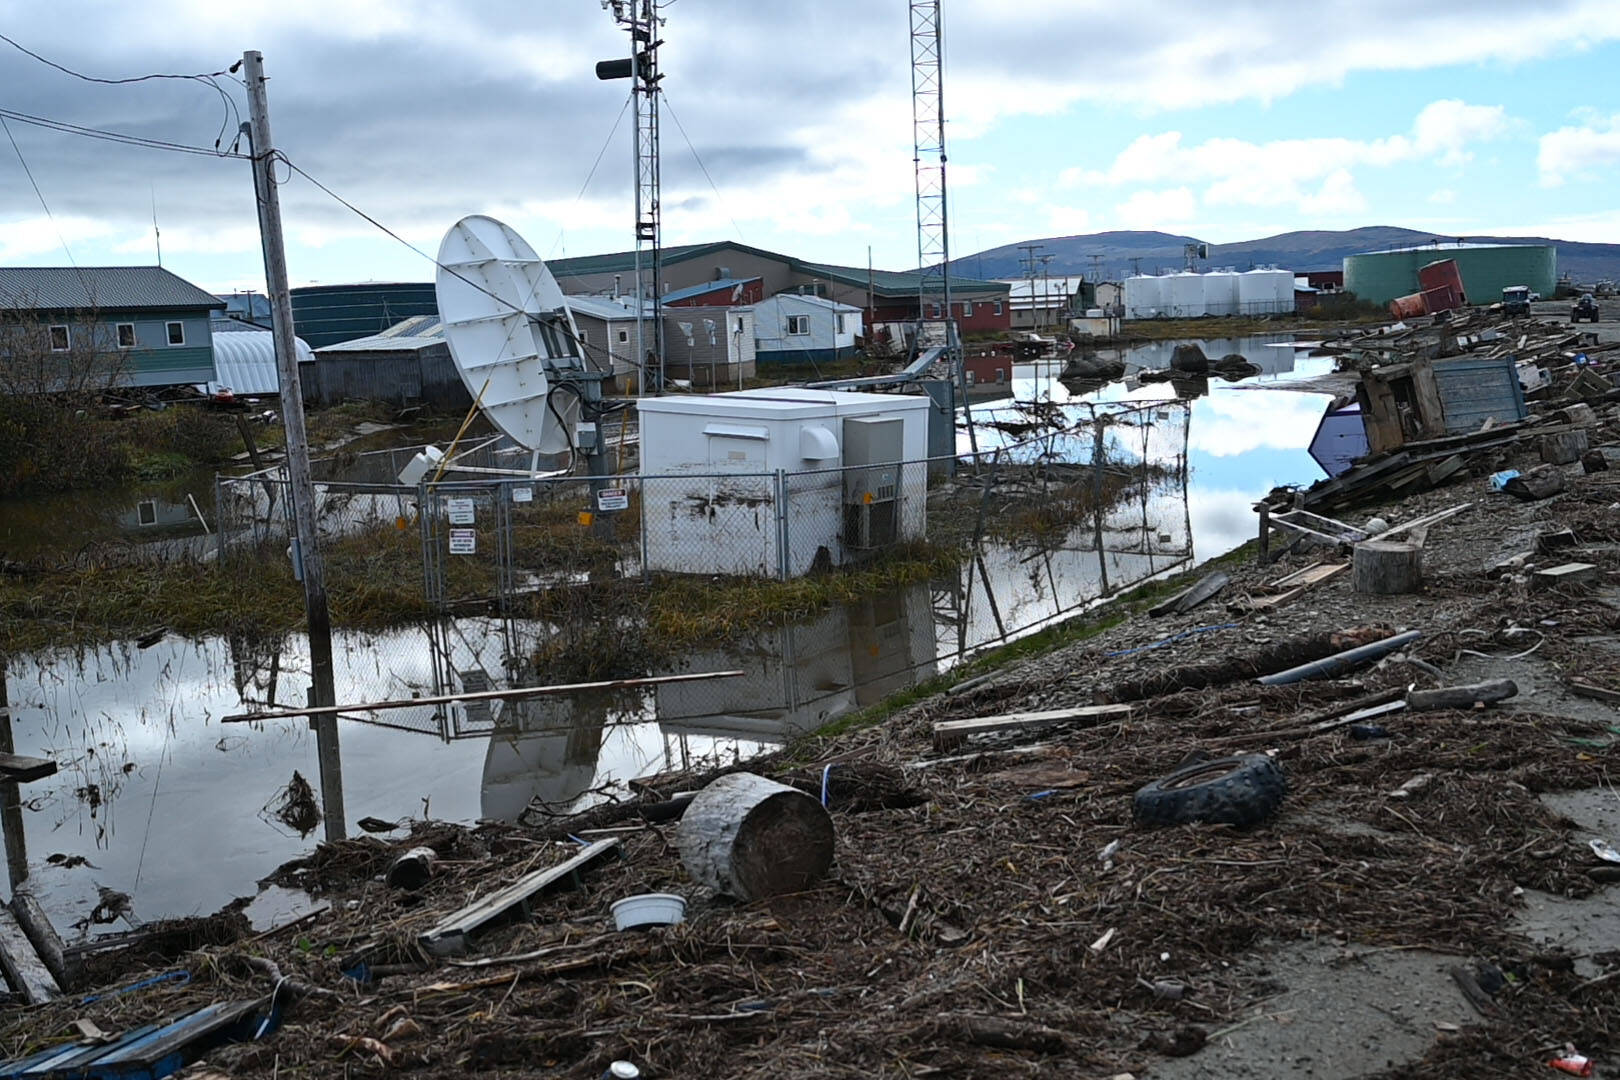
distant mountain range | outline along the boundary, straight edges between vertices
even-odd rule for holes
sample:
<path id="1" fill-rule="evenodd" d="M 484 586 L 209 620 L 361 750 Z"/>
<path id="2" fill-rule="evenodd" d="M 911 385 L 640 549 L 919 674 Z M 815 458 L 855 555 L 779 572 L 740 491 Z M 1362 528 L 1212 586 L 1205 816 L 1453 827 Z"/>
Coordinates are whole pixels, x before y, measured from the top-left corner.
<path id="1" fill-rule="evenodd" d="M 1023 243 L 1045 245 L 1036 257 L 1052 255 L 1045 268 L 1051 275 L 1099 273 L 1101 280 L 1116 280 L 1135 272 L 1174 271 L 1185 267 L 1184 245 L 1201 242 L 1197 238 L 1152 231 L 1112 231 L 1085 235 L 1046 238 L 1005 245 L 952 260 L 952 266 L 958 274 L 981 279 L 1015 279 L 1025 276 Z M 1200 264 L 1201 269 L 1230 266 L 1243 270 L 1258 265 L 1273 265 L 1298 272 L 1341 269 L 1344 256 L 1396 247 L 1412 246 L 1438 240 L 1455 241 L 1456 237 L 1381 225 L 1345 231 L 1297 231 L 1239 243 L 1210 245 L 1209 261 Z M 1601 278 L 1620 279 L 1620 244 L 1579 243 L 1548 238 L 1469 236 L 1466 241 L 1557 245 L 1557 271 L 1570 274 L 1577 283 L 1590 283 Z"/>

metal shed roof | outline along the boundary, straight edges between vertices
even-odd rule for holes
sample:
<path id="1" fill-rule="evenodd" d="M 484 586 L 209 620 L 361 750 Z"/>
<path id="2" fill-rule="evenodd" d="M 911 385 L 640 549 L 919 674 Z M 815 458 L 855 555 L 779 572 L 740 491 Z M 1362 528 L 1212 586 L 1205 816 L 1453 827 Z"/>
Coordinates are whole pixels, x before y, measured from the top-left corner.
<path id="1" fill-rule="evenodd" d="M 413 351 L 446 343 L 442 320 L 437 315 L 420 315 L 406 319 L 377 334 L 321 347 L 319 352 L 378 352 Z"/>
<path id="2" fill-rule="evenodd" d="M 117 267 L 0 267 L 0 307 L 14 309 L 84 311 L 100 309 L 122 311 L 144 310 L 223 309 L 226 303 L 159 266 L 121 266 Z"/>
<path id="3" fill-rule="evenodd" d="M 210 392 L 227 387 L 237 395 L 279 394 L 280 388 L 272 331 L 244 330 L 214 335 L 213 340 L 215 380 L 207 385 Z M 315 358 L 309 346 L 301 339 L 295 339 L 299 363 L 312 362 Z"/>

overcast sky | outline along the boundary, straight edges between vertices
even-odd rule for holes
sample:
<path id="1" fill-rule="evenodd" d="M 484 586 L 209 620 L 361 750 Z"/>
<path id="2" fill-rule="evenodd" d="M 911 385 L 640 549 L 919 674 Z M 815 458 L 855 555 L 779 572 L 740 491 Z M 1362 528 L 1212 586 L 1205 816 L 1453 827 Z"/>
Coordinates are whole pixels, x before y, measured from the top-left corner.
<path id="1" fill-rule="evenodd" d="M 1398 225 L 1453 235 L 1512 233 L 1620 243 L 1620 4 L 1612 0 L 1475 0 L 1446 6 L 1372 0 L 1182 2 L 945 0 L 953 254 L 964 254 L 1013 241 L 1110 229 L 1164 229 L 1222 243 L 1304 228 Z M 631 247 L 629 84 L 595 80 L 594 62 L 625 53 L 625 38 L 596 0 L 284 0 L 272 6 L 153 0 L 138 3 L 0 0 L 0 32 L 73 70 L 104 77 L 221 71 L 251 48 L 264 52 L 276 143 L 292 160 L 357 205 L 429 252 L 458 217 L 480 211 L 508 220 L 548 258 Z M 907 4 L 901 0 L 822 0 L 809 4 L 676 0 L 666 6 L 664 162 L 665 243 L 730 239 L 827 261 L 899 269 L 915 264 Z M 48 220 L 9 142 L 0 137 L 0 264 L 64 265 L 63 237 L 80 265 L 152 262 L 154 202 L 166 266 L 212 290 L 263 283 L 247 163 L 132 148 L 9 123 L 55 220 Z M 95 85 L 52 70 L 0 42 L 0 108 L 194 145 L 231 140 L 238 118 L 209 87 L 182 81 Z M 293 283 L 429 278 L 431 265 L 295 176 L 282 191 Z M 223 81 L 244 114 L 241 84 Z"/>

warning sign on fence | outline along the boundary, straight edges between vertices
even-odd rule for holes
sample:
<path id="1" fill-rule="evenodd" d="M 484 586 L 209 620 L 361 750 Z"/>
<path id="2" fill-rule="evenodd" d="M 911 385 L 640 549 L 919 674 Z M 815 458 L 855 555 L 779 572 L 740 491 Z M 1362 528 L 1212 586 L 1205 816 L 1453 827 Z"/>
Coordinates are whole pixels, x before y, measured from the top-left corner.
<path id="1" fill-rule="evenodd" d="M 475 520 L 474 500 L 470 498 L 450 498 L 446 502 L 448 520 L 452 524 L 473 524 Z"/>
<path id="2" fill-rule="evenodd" d="M 513 503 L 529 503 L 533 501 L 533 488 L 526 486 L 519 486 L 511 488 L 511 499 Z"/>
<path id="3" fill-rule="evenodd" d="M 628 495 L 626 489 L 610 488 L 603 488 L 597 494 L 598 509 L 603 512 L 628 510 Z"/>
<path id="4" fill-rule="evenodd" d="M 476 529 L 450 529 L 449 534 L 449 553 L 455 555 L 472 555 L 476 553 Z"/>

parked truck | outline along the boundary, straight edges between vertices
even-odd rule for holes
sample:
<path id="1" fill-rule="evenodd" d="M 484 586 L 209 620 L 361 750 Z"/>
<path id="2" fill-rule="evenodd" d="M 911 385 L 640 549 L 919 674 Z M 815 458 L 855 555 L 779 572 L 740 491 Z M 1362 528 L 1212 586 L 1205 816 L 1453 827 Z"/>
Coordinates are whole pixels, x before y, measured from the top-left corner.
<path id="1" fill-rule="evenodd" d="M 1525 285 L 1514 285 L 1503 288 L 1501 302 L 1503 313 L 1510 316 L 1528 316 L 1531 311 L 1531 289 Z"/>

